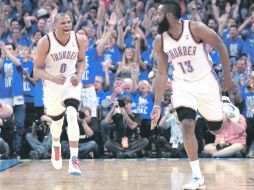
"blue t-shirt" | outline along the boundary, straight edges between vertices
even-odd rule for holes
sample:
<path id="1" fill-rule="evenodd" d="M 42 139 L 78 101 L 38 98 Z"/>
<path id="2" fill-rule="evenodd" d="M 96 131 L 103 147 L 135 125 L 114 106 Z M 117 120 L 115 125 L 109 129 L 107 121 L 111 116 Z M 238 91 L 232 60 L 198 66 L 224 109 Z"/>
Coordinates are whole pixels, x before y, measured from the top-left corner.
<path id="1" fill-rule="evenodd" d="M 14 69 L 13 70 L 13 79 L 12 92 L 12 96 L 17 96 L 25 94 L 23 92 L 23 73 L 17 70 L 17 67 L 13 64 Z M 19 62 L 21 63 L 21 67 L 23 67 L 23 62 L 21 58 L 19 56 L 18 58 Z"/>
<path id="2" fill-rule="evenodd" d="M 243 46 L 243 51 L 247 53 L 247 57 L 248 56 L 250 60 L 252 65 L 254 65 L 254 38 L 249 38 L 245 43 L 244 48 Z"/>
<path id="3" fill-rule="evenodd" d="M 248 118 L 254 118 L 254 112 L 252 112 L 252 108 L 254 107 L 254 92 L 246 92 L 246 88 L 244 85 L 242 88 L 242 97 L 244 104 L 243 103 L 243 108 L 242 112 L 245 117 Z"/>
<path id="4" fill-rule="evenodd" d="M 140 71 L 139 80 L 148 80 L 148 74 L 150 71 L 152 67 L 152 63 L 150 58 L 150 54 L 148 50 L 146 50 L 141 53 L 141 58 L 146 65 L 148 67 L 145 69 L 140 68 Z"/>
<path id="5" fill-rule="evenodd" d="M 38 80 L 37 81 L 35 85 L 34 92 L 35 90 L 34 97 L 34 106 L 37 107 L 42 107 L 44 106 L 43 101 L 43 89 L 42 80 L 40 79 Z"/>
<path id="6" fill-rule="evenodd" d="M 115 46 L 115 47 L 109 50 L 105 50 L 103 53 L 102 59 L 100 59 L 100 64 L 98 66 L 97 72 L 95 72 L 99 74 L 95 74 L 101 76 L 105 79 L 105 74 L 103 70 L 102 63 L 103 62 L 111 62 L 114 66 L 118 66 L 118 64 L 121 60 L 122 58 L 122 54 L 119 49 L 119 48 Z M 112 85 L 114 81 L 115 77 L 115 72 L 114 72 L 109 69 L 110 80 L 110 84 Z"/>
<path id="7" fill-rule="evenodd" d="M 239 37 L 233 40 L 232 38 L 226 38 L 224 41 L 225 44 L 229 53 L 229 56 L 232 57 L 240 57 L 241 54 L 245 52 L 243 52 L 244 41 Z"/>
<path id="8" fill-rule="evenodd" d="M 34 86 L 29 80 L 25 80 L 24 78 L 23 83 L 23 90 L 25 97 L 25 102 L 33 102 L 34 100 Z M 23 70 L 27 69 L 29 77 L 30 76 L 31 76 L 33 69 L 33 62 L 30 60 L 29 60 L 25 63 L 23 63 Z"/>
<path id="9" fill-rule="evenodd" d="M 5 60 L 3 63 L 0 74 L 0 98 L 11 98 L 12 96 L 12 92 L 13 74 L 13 63 L 9 60 Z"/>
<path id="10" fill-rule="evenodd" d="M 210 56 L 212 60 L 213 66 L 217 66 L 222 67 L 219 55 L 217 50 L 213 50 L 213 51 L 209 53 Z"/>
<path id="11" fill-rule="evenodd" d="M 96 73 L 97 68 L 99 64 L 99 60 L 102 58 L 98 56 L 97 50 L 96 48 L 92 48 L 86 52 L 86 69 L 83 74 L 82 79 L 82 84 L 94 84 Z"/>
<path id="12" fill-rule="evenodd" d="M 10 60 L 9 59 L 5 59 L 2 66 L 1 74 L 0 81 L 1 79 L 0 86 L 0 98 L 12 98 L 13 96 L 22 95 L 23 93 L 23 83 L 22 72 L 18 72 L 18 71 L 15 64 Z M 20 58 L 18 58 L 18 60 L 21 64 L 22 67 L 22 59 Z"/>
<path id="13" fill-rule="evenodd" d="M 151 119 L 150 114 L 152 110 L 154 103 L 153 104 L 154 100 L 154 96 L 152 92 L 149 93 L 144 97 L 143 98 L 139 92 L 136 95 L 135 101 L 135 105 L 137 109 L 137 113 L 141 114 L 144 119 Z"/>
<path id="14" fill-rule="evenodd" d="M 126 46 L 127 47 L 132 47 L 133 43 L 132 45 L 133 41 L 133 37 L 131 32 L 129 32 L 129 34 L 128 32 L 124 41 L 124 43 Z"/>

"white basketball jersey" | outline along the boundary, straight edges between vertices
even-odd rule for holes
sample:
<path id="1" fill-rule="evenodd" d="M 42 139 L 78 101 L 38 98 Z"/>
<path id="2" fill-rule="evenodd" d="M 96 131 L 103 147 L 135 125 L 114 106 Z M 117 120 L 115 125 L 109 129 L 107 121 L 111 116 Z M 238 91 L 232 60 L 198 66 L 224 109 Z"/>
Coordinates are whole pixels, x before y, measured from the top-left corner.
<path id="1" fill-rule="evenodd" d="M 49 73 L 53 75 L 57 75 L 62 74 L 67 77 L 71 76 L 72 75 L 76 72 L 76 67 L 79 48 L 78 47 L 76 36 L 73 30 L 71 32 L 69 40 L 66 45 L 61 44 L 56 37 L 55 32 L 52 32 L 48 33 L 48 35 L 50 43 L 49 52 L 47 56 L 45 61 L 46 65 L 45 66 L 45 70 Z"/>
<path id="2" fill-rule="evenodd" d="M 211 60 L 210 62 L 209 57 L 206 51 L 205 43 L 197 43 L 194 39 L 192 35 L 189 27 L 190 21 L 183 21 L 183 28 L 182 33 L 179 39 L 177 40 L 170 36 L 171 35 L 167 32 L 162 33 L 163 47 L 164 52 L 168 55 L 168 61 L 172 63 L 174 68 L 173 75 L 174 78 L 182 79 L 188 81 L 195 81 L 200 79 L 209 73 L 212 69 Z"/>

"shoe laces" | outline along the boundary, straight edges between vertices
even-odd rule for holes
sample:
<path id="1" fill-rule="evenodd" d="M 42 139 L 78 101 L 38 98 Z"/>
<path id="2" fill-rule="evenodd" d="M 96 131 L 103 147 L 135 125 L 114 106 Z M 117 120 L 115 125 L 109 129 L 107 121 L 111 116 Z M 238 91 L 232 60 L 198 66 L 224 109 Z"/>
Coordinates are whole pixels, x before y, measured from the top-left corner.
<path id="1" fill-rule="evenodd" d="M 195 182 L 199 180 L 201 178 L 195 177 L 194 177 L 191 179 Z"/>
<path id="2" fill-rule="evenodd" d="M 74 168 L 76 169 L 80 169 L 79 163 L 78 159 L 72 159 L 72 161 L 71 161 Z"/>
<path id="3" fill-rule="evenodd" d="M 199 181 L 200 180 L 202 180 L 202 178 L 194 177 L 193 176 L 191 184 L 192 183 L 193 183 L 197 184 L 202 185 Z"/>

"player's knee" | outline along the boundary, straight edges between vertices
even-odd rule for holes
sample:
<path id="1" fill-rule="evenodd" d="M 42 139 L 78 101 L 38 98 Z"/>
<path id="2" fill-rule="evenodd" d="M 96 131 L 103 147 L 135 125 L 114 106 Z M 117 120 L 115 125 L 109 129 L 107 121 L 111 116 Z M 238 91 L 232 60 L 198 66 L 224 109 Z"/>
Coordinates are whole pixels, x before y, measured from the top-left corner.
<path id="1" fill-rule="evenodd" d="M 207 126 L 209 131 L 210 131 L 214 134 L 216 134 L 218 130 L 219 131 L 221 129 L 222 125 L 222 121 L 223 123 L 222 119 L 221 121 L 206 121 Z"/>
<path id="2" fill-rule="evenodd" d="M 66 110 L 67 120 L 69 122 L 76 122 L 77 120 L 77 110 L 72 106 L 68 106 Z"/>
<path id="3" fill-rule="evenodd" d="M 64 118 L 62 117 L 61 119 L 54 121 L 56 120 L 53 120 L 50 126 L 50 130 L 53 138 L 59 138 L 61 134 L 62 130 L 62 129 Z"/>
<path id="4" fill-rule="evenodd" d="M 67 130 L 68 136 L 69 141 L 78 141 L 79 139 L 79 128 L 77 120 L 77 110 L 72 106 L 68 106 L 66 111 L 68 126 Z"/>

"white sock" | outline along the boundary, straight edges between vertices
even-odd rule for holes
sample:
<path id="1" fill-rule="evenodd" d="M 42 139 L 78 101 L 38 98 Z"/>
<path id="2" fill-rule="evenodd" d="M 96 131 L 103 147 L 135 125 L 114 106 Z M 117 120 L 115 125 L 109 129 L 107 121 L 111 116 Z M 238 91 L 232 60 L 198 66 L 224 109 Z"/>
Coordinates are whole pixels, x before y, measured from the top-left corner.
<path id="1" fill-rule="evenodd" d="M 61 146 L 60 141 L 52 141 L 52 143 L 53 147 L 57 146 L 57 147 Z"/>
<path id="2" fill-rule="evenodd" d="M 194 177 L 201 178 L 202 176 L 199 163 L 199 160 L 194 160 L 196 161 L 190 161 L 190 163 L 192 171 L 192 177 Z"/>
<path id="3" fill-rule="evenodd" d="M 74 155 L 77 159 L 78 157 L 78 148 L 74 148 L 70 147 L 70 160 Z"/>

